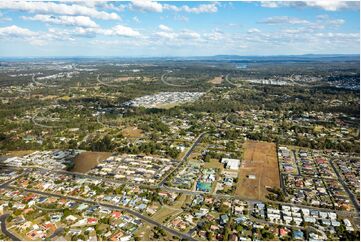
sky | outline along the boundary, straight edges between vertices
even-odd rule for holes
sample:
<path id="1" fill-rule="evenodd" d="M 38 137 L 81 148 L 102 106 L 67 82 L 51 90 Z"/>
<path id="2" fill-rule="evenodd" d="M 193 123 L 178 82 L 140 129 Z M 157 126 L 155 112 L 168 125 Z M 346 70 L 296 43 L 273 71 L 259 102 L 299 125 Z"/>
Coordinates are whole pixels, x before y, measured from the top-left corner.
<path id="1" fill-rule="evenodd" d="M 155 1 L 145 0 L 123 1 L 18 1 L 0 0 L 0 57 L 80 56 L 154 57 L 181 56 L 244 55 L 291 55 L 314 54 L 359 54 L 360 48 L 360 7 L 357 1 L 352 2 L 325 0 L 320 1 L 272 1 L 220 1 L 216 2 L 208 1 Z"/>

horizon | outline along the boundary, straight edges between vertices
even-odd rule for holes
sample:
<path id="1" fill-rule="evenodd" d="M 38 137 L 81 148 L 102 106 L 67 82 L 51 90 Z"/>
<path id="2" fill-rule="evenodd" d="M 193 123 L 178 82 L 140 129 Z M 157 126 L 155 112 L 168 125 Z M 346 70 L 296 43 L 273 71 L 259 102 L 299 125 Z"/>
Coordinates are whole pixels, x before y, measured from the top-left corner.
<path id="1" fill-rule="evenodd" d="M 100 56 L 102 55 L 96 56 L 97 55 L 91 56 L 82 55 L 76 56 L 78 55 L 70 56 L 60 56 L 62 55 L 54 56 L 0 56 L 0 59 L 18 59 L 22 58 L 31 59 L 37 59 L 44 58 L 42 59 L 53 58 L 109 58 L 122 58 L 126 59 L 131 58 L 137 59 L 150 58 L 157 58 L 161 59 L 170 58 L 204 58 L 227 57 L 235 57 L 244 58 L 248 57 L 252 58 L 257 57 L 255 58 L 262 57 L 318 57 L 326 57 L 359 56 L 360 58 L 360 53 L 356 53 L 342 54 L 335 53 L 315 54 L 310 53 L 306 54 L 298 54 L 264 55 L 234 55 L 230 54 L 206 55 L 200 56 L 202 55 L 186 56 L 115 56 L 117 55 L 111 56 L 112 55 L 106 56 Z"/>

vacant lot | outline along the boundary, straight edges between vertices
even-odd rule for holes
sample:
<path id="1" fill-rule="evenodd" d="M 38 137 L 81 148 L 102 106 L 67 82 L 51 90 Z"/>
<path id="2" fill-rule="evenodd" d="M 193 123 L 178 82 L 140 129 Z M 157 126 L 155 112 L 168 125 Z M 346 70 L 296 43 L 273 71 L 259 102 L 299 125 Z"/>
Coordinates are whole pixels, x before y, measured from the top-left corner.
<path id="1" fill-rule="evenodd" d="M 210 162 L 205 162 L 203 165 L 204 168 L 216 168 L 220 169 L 220 172 L 222 172 L 224 168 L 224 164 L 223 164 L 217 159 L 210 159 Z"/>
<path id="2" fill-rule="evenodd" d="M 214 77 L 213 79 L 209 80 L 209 83 L 217 85 L 217 84 L 221 84 L 223 80 L 222 77 Z"/>
<path id="3" fill-rule="evenodd" d="M 6 155 L 11 157 L 16 156 L 21 156 L 19 157 L 23 156 L 28 155 L 36 151 L 34 150 L 16 150 L 14 151 L 10 151 L 6 153 Z"/>
<path id="4" fill-rule="evenodd" d="M 251 199 L 255 199 L 264 200 L 267 193 L 267 187 L 273 187 L 280 188 L 280 182 L 276 150 L 276 145 L 273 143 L 250 141 L 246 141 L 244 144 L 244 154 L 242 164 L 239 173 L 236 194 L 237 195 Z M 249 179 L 249 175 L 254 175 L 256 179 Z"/>
<path id="5" fill-rule="evenodd" d="M 85 173 L 93 168 L 100 162 L 111 156 L 111 153 L 107 152 L 83 152 L 76 156 L 74 160 L 75 165 L 72 171 L 77 172 Z"/>
<path id="6" fill-rule="evenodd" d="M 119 77 L 113 80 L 116 82 L 122 82 L 137 79 L 135 80 L 139 80 L 141 78 L 138 76 L 134 76 L 136 77 Z"/>
<path id="7" fill-rule="evenodd" d="M 142 130 L 137 128 L 138 127 L 128 127 L 122 130 L 122 134 L 124 137 L 131 138 L 139 138 L 143 136 L 143 134 Z"/>

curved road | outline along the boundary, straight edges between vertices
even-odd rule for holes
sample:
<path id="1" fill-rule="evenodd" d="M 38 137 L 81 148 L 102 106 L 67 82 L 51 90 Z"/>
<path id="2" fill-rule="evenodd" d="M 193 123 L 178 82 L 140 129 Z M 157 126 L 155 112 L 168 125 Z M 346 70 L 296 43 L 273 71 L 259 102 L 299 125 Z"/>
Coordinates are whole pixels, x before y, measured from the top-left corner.
<path id="1" fill-rule="evenodd" d="M 9 215 L 10 217 L 10 214 L 4 214 L 0 216 L 1 228 L 2 233 L 6 235 L 6 236 L 10 238 L 14 241 L 21 241 L 21 239 L 17 237 L 9 231 L 7 230 L 6 225 L 6 220 Z"/>
<path id="2" fill-rule="evenodd" d="M 229 80 L 229 75 L 231 74 L 227 74 L 225 77 L 225 81 L 230 84 L 236 87 L 241 87 L 241 84 L 236 84 L 232 82 Z"/>
<path id="3" fill-rule="evenodd" d="M 109 84 L 104 82 L 100 80 L 100 74 L 98 74 L 97 77 L 97 82 L 101 84 L 102 85 L 109 87 L 119 87 L 122 85 Z"/>
<path id="4" fill-rule="evenodd" d="M 166 73 L 162 75 L 161 78 L 162 83 L 164 83 L 166 85 L 174 87 L 189 87 L 192 85 L 179 85 L 170 83 L 165 80 Z"/>
<path id="5" fill-rule="evenodd" d="M 37 122 L 36 119 L 39 114 L 40 113 L 38 113 L 34 115 L 31 119 L 34 124 L 34 125 L 44 128 L 60 128 L 64 126 L 58 125 L 59 126 L 53 125 L 44 125 Z"/>
<path id="6" fill-rule="evenodd" d="M 39 86 L 47 87 L 51 87 L 51 88 L 55 87 L 59 87 L 61 85 L 50 85 L 39 82 L 35 80 L 35 74 L 33 74 L 32 78 L 32 82 Z"/>

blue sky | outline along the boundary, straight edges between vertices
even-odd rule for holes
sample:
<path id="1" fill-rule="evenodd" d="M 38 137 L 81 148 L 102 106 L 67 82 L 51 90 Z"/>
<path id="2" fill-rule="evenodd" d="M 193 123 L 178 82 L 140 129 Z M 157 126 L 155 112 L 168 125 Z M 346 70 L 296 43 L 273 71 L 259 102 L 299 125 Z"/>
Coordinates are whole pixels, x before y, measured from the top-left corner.
<path id="1" fill-rule="evenodd" d="M 360 11 L 358 2 L 333 1 L 329 0 L 300 2 L 299 1 L 283 2 L 258 1 L 252 2 L 220 1 L 216 2 L 160 1 L 141 0 L 108 2 L 104 1 L 72 1 L 31 2 L 21 1 L 0 1 L 0 56 L 151 56 L 202 56 L 223 54 L 250 55 L 326 54 L 359 54 L 359 28 Z"/>

